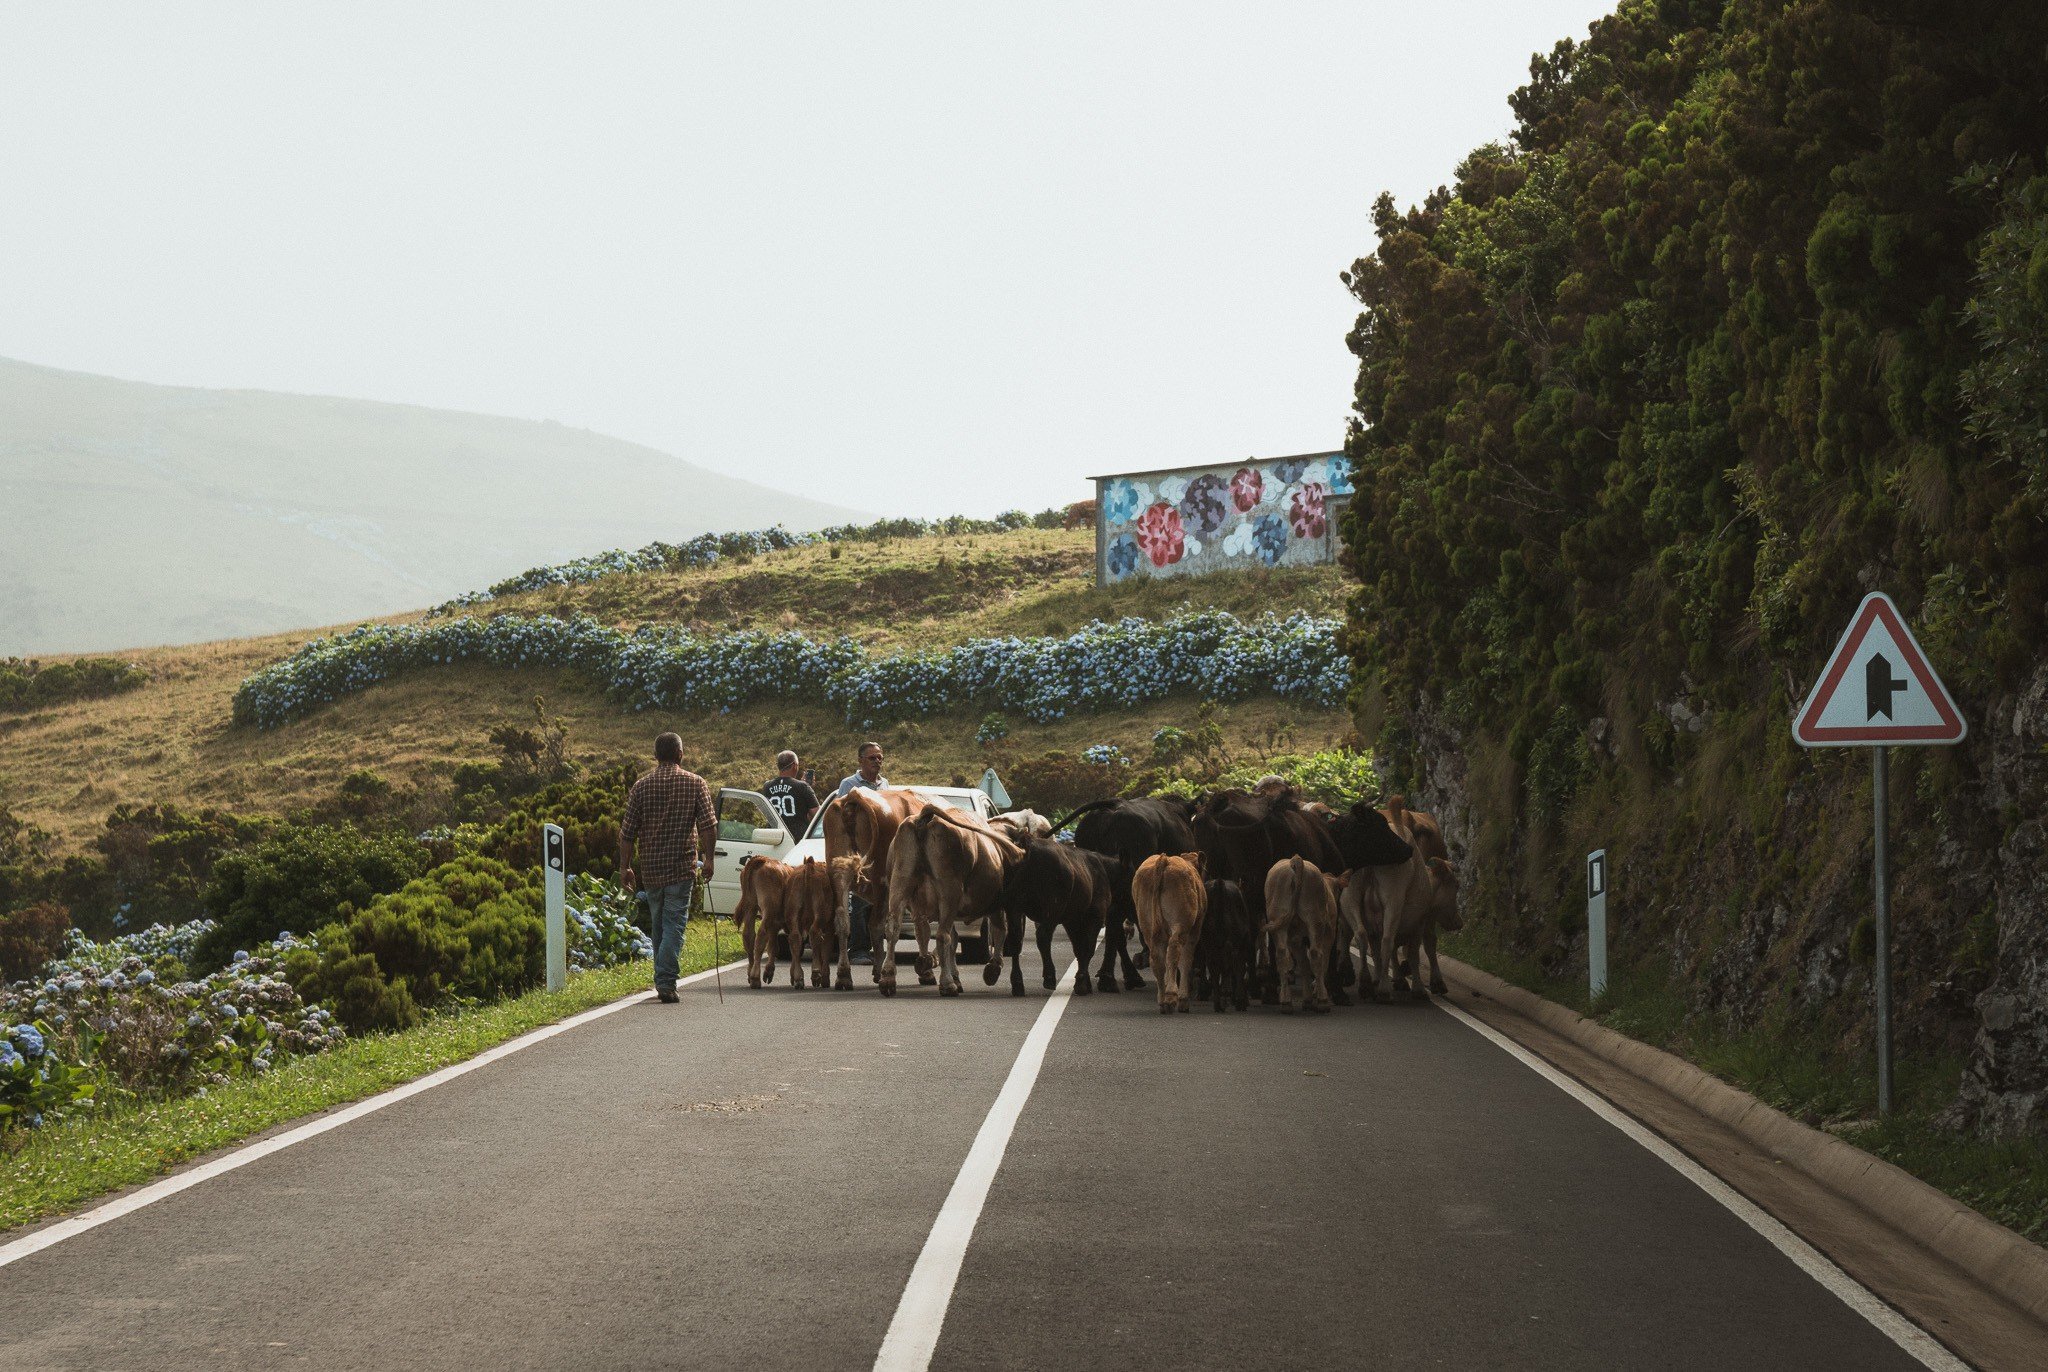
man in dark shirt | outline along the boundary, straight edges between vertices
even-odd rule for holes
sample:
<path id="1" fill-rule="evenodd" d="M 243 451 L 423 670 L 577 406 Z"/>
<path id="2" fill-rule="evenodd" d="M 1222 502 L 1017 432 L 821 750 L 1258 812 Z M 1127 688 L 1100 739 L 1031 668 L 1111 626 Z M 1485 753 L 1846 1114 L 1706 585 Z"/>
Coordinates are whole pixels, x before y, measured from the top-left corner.
<path id="1" fill-rule="evenodd" d="M 778 774 L 761 789 L 771 807 L 793 838 L 801 839 L 807 829 L 819 803 L 812 787 L 799 774 L 799 757 L 794 751 L 784 750 L 775 758 Z"/>
<path id="2" fill-rule="evenodd" d="M 660 734 L 655 743 L 656 768 L 633 782 L 620 831 L 619 868 L 621 886 L 631 895 L 637 879 L 647 894 L 654 944 L 654 979 L 660 1001 L 676 1003 L 680 957 L 700 855 L 704 879 L 712 877 L 717 827 L 715 809 L 705 780 L 682 767 L 682 740 L 673 732 Z"/>

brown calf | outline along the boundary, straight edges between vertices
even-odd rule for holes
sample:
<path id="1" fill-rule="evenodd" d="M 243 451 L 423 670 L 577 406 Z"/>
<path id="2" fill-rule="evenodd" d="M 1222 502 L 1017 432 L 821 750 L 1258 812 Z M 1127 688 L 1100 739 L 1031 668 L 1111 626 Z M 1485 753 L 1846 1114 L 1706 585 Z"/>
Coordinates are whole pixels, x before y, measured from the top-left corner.
<path id="1" fill-rule="evenodd" d="M 885 948 L 889 951 L 893 970 L 893 952 L 900 921 L 901 901 L 893 900 L 889 888 L 891 848 L 898 828 L 925 806 L 925 798 L 912 791 L 895 789 L 878 791 L 859 787 L 826 803 L 822 827 L 828 861 L 847 856 L 860 856 L 866 860 L 855 889 L 869 904 L 867 924 L 875 959 L 871 974 L 879 983 Z M 850 981 L 850 955 L 847 940 L 840 940 L 839 973 Z M 917 969 L 922 985 L 934 981 L 929 960 L 921 957 Z"/>
<path id="2" fill-rule="evenodd" d="M 915 923 L 920 969 L 929 964 L 931 937 L 936 929 L 941 996 L 961 995 L 956 955 L 955 925 L 962 919 L 984 918 L 989 954 L 983 979 L 993 986 L 1001 974 L 1007 930 L 1002 892 L 1007 871 L 1022 859 L 1023 849 L 1006 835 L 942 805 L 927 804 L 915 817 L 898 827 L 890 855 L 889 895 L 898 907 L 909 909 Z M 895 994 L 895 957 L 893 938 L 885 950 L 876 949 L 877 980 L 885 997 Z"/>
<path id="3" fill-rule="evenodd" d="M 1294 1014 L 1305 1003 L 1312 1012 L 1327 1013 L 1332 1004 L 1324 976 L 1336 938 L 1339 898 L 1346 885 L 1345 878 L 1324 873 L 1317 865 L 1296 855 L 1274 865 L 1267 874 L 1265 886 L 1266 932 L 1274 938 L 1276 968 L 1281 986 L 1285 988 L 1291 970 L 1294 976 L 1293 997 L 1282 1002 L 1283 1011 Z"/>
<path id="4" fill-rule="evenodd" d="M 1207 893 L 1203 878 L 1204 858 L 1200 852 L 1189 852 L 1174 856 L 1159 853 L 1142 861 L 1133 877 L 1132 892 L 1139 931 L 1152 955 L 1158 980 L 1157 994 L 1160 1013 L 1187 1012 L 1191 1004 L 1193 964 L 1207 907 Z"/>
<path id="5" fill-rule="evenodd" d="M 755 989 L 773 981 L 776 960 L 775 937 L 782 933 L 788 940 L 792 989 L 801 989 L 804 940 L 822 911 L 828 916 L 833 889 L 827 866 L 810 857 L 798 866 L 757 856 L 748 859 L 741 872 L 741 897 L 734 913 L 748 956 L 748 984 Z"/>

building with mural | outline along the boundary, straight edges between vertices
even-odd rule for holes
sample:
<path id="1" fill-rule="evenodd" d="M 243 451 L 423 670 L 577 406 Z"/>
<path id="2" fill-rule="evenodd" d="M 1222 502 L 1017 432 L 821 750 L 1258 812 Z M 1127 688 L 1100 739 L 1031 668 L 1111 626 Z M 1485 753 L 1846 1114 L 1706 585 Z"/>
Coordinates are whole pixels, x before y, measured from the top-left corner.
<path id="1" fill-rule="evenodd" d="M 1338 516 L 1353 493 L 1349 463 L 1341 451 L 1096 476 L 1096 565 L 1098 586 L 1139 578 L 1195 575 L 1231 567 L 1302 565 L 1335 561 Z"/>

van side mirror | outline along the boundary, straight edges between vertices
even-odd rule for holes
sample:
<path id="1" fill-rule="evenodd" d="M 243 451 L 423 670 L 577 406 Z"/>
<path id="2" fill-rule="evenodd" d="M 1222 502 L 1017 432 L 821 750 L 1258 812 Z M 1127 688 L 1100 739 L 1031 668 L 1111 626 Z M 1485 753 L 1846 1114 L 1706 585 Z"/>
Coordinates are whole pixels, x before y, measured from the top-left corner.
<path id="1" fill-rule="evenodd" d="M 789 841 L 788 831 L 779 825 L 771 827 L 757 828 L 753 830 L 751 840 L 754 844 L 773 847 L 781 847 Z"/>

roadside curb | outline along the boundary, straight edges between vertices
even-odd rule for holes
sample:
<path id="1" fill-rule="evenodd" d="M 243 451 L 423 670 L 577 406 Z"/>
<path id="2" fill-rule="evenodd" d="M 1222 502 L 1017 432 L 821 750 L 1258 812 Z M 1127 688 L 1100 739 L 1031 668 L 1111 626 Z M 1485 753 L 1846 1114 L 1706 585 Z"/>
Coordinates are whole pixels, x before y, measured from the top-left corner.
<path id="1" fill-rule="evenodd" d="M 1829 1134 L 1803 1124 L 1678 1057 L 1615 1032 L 1568 1009 L 1448 956 L 1441 959 L 1445 974 L 1475 994 L 1538 1023 L 1723 1124 L 1763 1152 L 1787 1164 L 1947 1260 L 2044 1325 L 2048 1325 L 2048 1252 L 1903 1170 Z"/>

